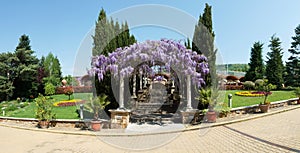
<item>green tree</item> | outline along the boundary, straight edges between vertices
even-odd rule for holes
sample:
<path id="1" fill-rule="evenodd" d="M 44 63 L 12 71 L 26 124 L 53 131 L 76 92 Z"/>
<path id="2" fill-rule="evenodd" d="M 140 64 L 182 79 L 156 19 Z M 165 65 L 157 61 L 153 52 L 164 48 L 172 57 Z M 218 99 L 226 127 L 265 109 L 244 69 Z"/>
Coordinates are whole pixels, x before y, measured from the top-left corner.
<path id="1" fill-rule="evenodd" d="M 45 94 L 50 96 L 55 94 L 55 86 L 51 83 L 46 83 L 45 88 Z"/>
<path id="2" fill-rule="evenodd" d="M 271 38 L 270 43 L 268 47 L 270 47 L 271 52 L 268 52 L 267 55 L 266 70 L 266 77 L 269 83 L 276 85 L 277 88 L 281 88 L 283 83 L 284 83 L 283 77 L 284 67 L 282 59 L 282 51 L 280 39 L 274 35 Z"/>
<path id="3" fill-rule="evenodd" d="M 13 71 L 13 69 L 11 66 L 11 59 L 13 58 L 12 53 L 1 53 L 0 56 L 0 101 L 5 100 L 9 100 L 13 95 L 14 86 L 13 85 L 12 79 L 10 76 Z"/>
<path id="4" fill-rule="evenodd" d="M 212 14 L 212 7 L 210 6 L 206 3 L 205 6 L 204 13 L 200 16 L 197 24 L 195 27 L 194 36 L 193 34 L 192 50 L 196 51 L 199 54 L 203 54 L 208 58 L 208 62 L 210 71 L 210 75 L 207 76 L 206 81 L 207 85 L 210 86 L 214 86 L 217 84 L 216 65 L 216 55 L 217 51 L 214 46 L 214 39 L 215 35 L 213 31 Z"/>
<path id="5" fill-rule="evenodd" d="M 14 69 L 12 73 L 11 74 L 12 80 L 13 78 L 14 93 L 14 97 L 29 97 L 30 95 L 34 95 L 33 96 L 37 95 L 37 86 L 38 88 L 37 79 L 37 75 L 38 63 L 39 61 L 34 54 L 34 51 L 30 50 L 31 48 L 29 44 L 30 42 L 29 37 L 25 35 L 21 35 L 20 41 L 17 47 L 16 46 L 16 50 L 12 56 L 14 56 L 11 64 Z"/>
<path id="6" fill-rule="evenodd" d="M 63 78 L 64 79 L 67 81 L 67 85 L 72 86 L 79 86 L 79 84 L 78 80 L 70 75 L 68 75 Z"/>
<path id="7" fill-rule="evenodd" d="M 251 55 L 250 59 L 249 68 L 247 72 L 246 71 L 245 80 L 248 81 L 254 81 L 258 79 L 262 79 L 264 75 L 263 73 L 264 71 L 264 67 L 262 57 L 263 44 L 259 42 L 255 42 L 252 48 L 251 49 Z"/>
<path id="8" fill-rule="evenodd" d="M 132 35 L 130 33 L 127 22 L 121 24 L 121 26 L 119 22 L 114 22 L 113 19 L 108 20 L 105 12 L 102 8 L 99 14 L 95 29 L 95 35 L 93 36 L 94 44 L 92 52 L 93 57 L 94 56 L 102 54 L 103 55 L 108 56 L 108 54 L 116 50 L 117 48 L 122 47 L 128 46 L 136 42 L 135 37 Z M 108 100 L 111 102 L 107 109 L 113 108 L 117 108 L 118 104 L 113 93 L 111 85 L 111 77 L 110 73 L 107 73 L 104 77 L 104 79 L 100 82 L 99 83 L 98 78 L 96 75 L 93 85 L 95 85 L 95 89 L 97 90 L 94 92 L 98 95 L 102 95 L 103 94 L 108 95 Z"/>
<path id="9" fill-rule="evenodd" d="M 300 52 L 300 25 L 298 25 L 295 30 L 295 36 L 292 37 L 291 47 L 288 51 L 292 54 L 288 59 L 288 60 L 286 63 L 286 67 L 285 84 L 288 86 L 292 86 L 299 87 L 300 85 L 300 56 L 299 58 Z"/>
<path id="10" fill-rule="evenodd" d="M 45 83 L 50 83 L 54 85 L 55 86 L 59 86 L 62 79 L 62 75 L 60 63 L 57 57 L 55 56 L 50 52 L 46 57 L 43 64 L 45 75 L 46 77 L 44 79 Z"/>
<path id="11" fill-rule="evenodd" d="M 23 34 L 19 39 L 19 43 L 17 47 L 16 46 L 16 50 L 20 49 L 31 50 L 30 41 L 29 37 L 27 35 Z"/>

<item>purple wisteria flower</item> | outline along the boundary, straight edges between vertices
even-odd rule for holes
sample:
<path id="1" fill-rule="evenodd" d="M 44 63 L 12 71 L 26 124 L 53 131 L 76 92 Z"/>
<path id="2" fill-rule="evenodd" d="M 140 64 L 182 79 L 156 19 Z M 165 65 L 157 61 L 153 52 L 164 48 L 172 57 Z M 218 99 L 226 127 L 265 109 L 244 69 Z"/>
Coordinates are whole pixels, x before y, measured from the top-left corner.
<path id="1" fill-rule="evenodd" d="M 121 76 L 123 77 L 130 76 L 134 71 L 148 75 L 152 75 L 155 73 L 151 67 L 156 64 L 163 65 L 166 71 L 170 72 L 172 68 L 173 69 L 179 70 L 186 75 L 190 75 L 194 83 L 200 87 L 205 84 L 203 77 L 209 73 L 209 68 L 207 63 L 207 59 L 204 55 L 200 55 L 196 53 L 196 52 L 186 48 L 184 45 L 177 41 L 166 39 L 162 39 L 158 41 L 150 40 L 140 43 L 136 43 L 127 47 L 121 48 L 117 48 L 114 52 L 110 53 L 107 57 L 103 55 L 96 56 L 92 58 L 92 68 L 88 74 L 97 74 L 100 81 L 102 80 L 107 71 L 111 72 L 115 76 Z"/>

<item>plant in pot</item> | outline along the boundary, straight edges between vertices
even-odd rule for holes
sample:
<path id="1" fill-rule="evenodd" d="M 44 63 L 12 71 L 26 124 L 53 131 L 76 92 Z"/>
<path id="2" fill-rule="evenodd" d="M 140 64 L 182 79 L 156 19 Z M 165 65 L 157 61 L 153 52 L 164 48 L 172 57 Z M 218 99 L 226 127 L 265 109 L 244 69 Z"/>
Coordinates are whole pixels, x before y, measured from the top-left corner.
<path id="1" fill-rule="evenodd" d="M 197 99 L 205 105 L 206 104 L 208 104 L 208 111 L 206 113 L 207 122 L 216 122 L 217 114 L 214 108 L 217 102 L 218 94 L 218 93 L 217 89 L 212 88 L 203 89 L 203 88 L 199 90 L 199 97 Z"/>
<path id="2" fill-rule="evenodd" d="M 300 104 L 300 87 L 297 87 L 296 89 L 295 87 L 294 94 L 298 97 L 297 104 Z"/>
<path id="3" fill-rule="evenodd" d="M 43 128 L 48 128 L 50 124 L 50 120 L 51 121 L 55 119 L 55 115 L 52 111 L 53 105 L 52 101 L 49 100 L 41 94 L 39 94 L 37 98 L 35 100 L 36 105 L 36 109 L 35 114 L 36 112 L 36 119 L 38 119 L 38 127 Z"/>
<path id="4" fill-rule="evenodd" d="M 221 117 L 227 117 L 227 116 L 230 112 L 230 107 L 228 107 L 226 103 L 222 102 L 218 103 L 217 104 L 215 107 L 215 109 L 218 113 L 219 111 L 219 117 L 223 118 Z"/>
<path id="5" fill-rule="evenodd" d="M 89 111 L 93 112 L 94 116 L 93 115 L 93 120 L 91 122 L 91 129 L 94 131 L 100 131 L 101 127 L 101 122 L 99 116 L 100 111 L 104 109 L 110 102 L 108 100 L 106 95 L 103 94 L 99 96 L 94 98 L 91 98 L 89 102 L 85 104 L 85 109 L 89 110 Z"/>
<path id="6" fill-rule="evenodd" d="M 270 106 L 270 102 L 268 101 L 267 100 L 268 96 L 272 94 L 271 91 L 272 90 L 276 88 L 277 87 L 269 83 L 269 85 L 267 80 L 264 80 L 264 84 L 263 82 L 262 86 L 260 86 L 261 91 L 264 93 L 264 99 L 263 103 L 261 103 L 260 102 L 259 107 L 261 111 L 261 112 L 265 113 L 268 112 Z"/>

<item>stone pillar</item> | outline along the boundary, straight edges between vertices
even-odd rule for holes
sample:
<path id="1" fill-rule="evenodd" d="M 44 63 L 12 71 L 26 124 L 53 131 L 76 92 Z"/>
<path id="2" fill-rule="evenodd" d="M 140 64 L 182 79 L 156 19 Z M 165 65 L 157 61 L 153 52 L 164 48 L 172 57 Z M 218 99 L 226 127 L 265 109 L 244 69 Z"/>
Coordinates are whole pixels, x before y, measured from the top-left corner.
<path id="1" fill-rule="evenodd" d="M 143 77 L 141 73 L 140 76 L 140 90 L 142 90 L 143 85 L 142 87 L 143 84 L 143 80 L 142 79 Z"/>
<path id="2" fill-rule="evenodd" d="M 133 93 L 132 98 L 137 98 L 136 93 L 136 74 L 134 74 L 133 79 Z"/>
<path id="3" fill-rule="evenodd" d="M 143 88 L 147 88 L 147 77 L 144 77 L 143 80 L 144 80 L 144 84 Z"/>
<path id="4" fill-rule="evenodd" d="M 186 86 L 187 84 L 187 92 L 186 90 L 187 94 L 187 103 L 186 110 L 191 110 L 192 109 L 191 100 L 191 77 L 189 74 L 187 77 L 187 81 L 186 79 L 187 82 Z"/>
<path id="5" fill-rule="evenodd" d="M 124 79 L 121 75 L 120 77 L 120 81 L 119 94 L 119 106 L 118 110 L 124 110 L 125 109 L 124 104 Z"/>

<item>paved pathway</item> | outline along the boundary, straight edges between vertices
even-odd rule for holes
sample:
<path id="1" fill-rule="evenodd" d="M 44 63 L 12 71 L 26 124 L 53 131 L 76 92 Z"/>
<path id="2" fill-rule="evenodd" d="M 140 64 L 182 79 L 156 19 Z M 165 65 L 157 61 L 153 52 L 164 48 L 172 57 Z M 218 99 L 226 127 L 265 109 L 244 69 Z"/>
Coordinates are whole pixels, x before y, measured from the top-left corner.
<path id="1" fill-rule="evenodd" d="M 180 152 L 248 152 L 300 152 L 300 109 L 296 109 L 290 111 L 261 118 L 232 124 L 205 129 L 197 130 L 174 134 L 165 134 L 142 136 L 111 137 L 99 136 L 68 135 L 34 131 L 17 129 L 0 126 L 0 137 L 1 147 L 0 152 L 10 153 L 21 152 L 45 153 L 50 152 L 56 153 L 73 152 L 159 152 L 163 152 L 167 153 Z"/>

